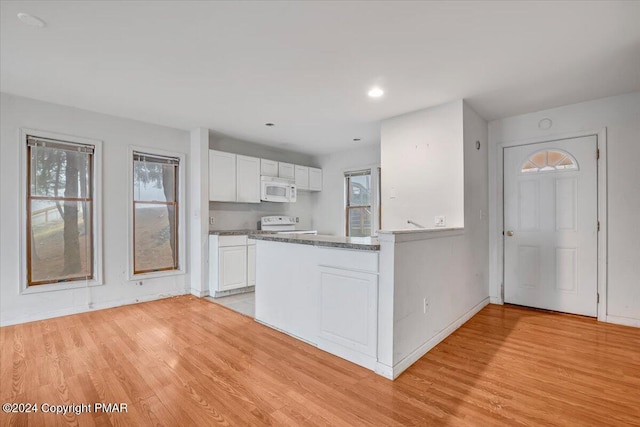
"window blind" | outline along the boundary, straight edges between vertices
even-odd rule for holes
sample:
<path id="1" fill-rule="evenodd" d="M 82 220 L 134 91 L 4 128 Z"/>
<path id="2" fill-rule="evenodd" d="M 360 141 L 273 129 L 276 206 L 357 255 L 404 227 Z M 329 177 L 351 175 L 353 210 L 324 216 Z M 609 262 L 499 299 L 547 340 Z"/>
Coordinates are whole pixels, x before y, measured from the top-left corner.
<path id="1" fill-rule="evenodd" d="M 44 147 L 63 150 L 93 154 L 95 146 L 85 144 L 73 143 L 57 140 L 31 136 L 27 136 L 27 146 L 32 147 Z"/>
<path id="2" fill-rule="evenodd" d="M 133 156 L 134 161 L 150 162 L 163 164 L 174 165 L 179 165 L 179 159 L 174 157 L 167 157 L 153 154 L 142 153 L 134 151 Z"/>

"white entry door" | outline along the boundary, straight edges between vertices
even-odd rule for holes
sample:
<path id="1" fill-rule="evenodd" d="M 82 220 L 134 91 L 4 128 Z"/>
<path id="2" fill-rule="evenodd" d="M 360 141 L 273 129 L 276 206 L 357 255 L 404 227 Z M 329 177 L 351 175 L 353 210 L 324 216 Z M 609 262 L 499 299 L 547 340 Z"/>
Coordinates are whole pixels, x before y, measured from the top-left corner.
<path id="1" fill-rule="evenodd" d="M 505 148 L 504 153 L 504 235 L 505 266 L 504 277 L 504 300 L 508 303 L 596 317 L 597 310 L 597 141 L 595 136 L 590 136 Z"/>

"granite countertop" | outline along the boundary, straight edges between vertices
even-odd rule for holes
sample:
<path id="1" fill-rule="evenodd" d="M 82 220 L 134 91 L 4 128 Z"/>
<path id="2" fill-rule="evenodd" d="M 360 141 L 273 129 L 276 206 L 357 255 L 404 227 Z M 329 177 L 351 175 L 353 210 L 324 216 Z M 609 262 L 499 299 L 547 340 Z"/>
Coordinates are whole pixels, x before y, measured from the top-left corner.
<path id="1" fill-rule="evenodd" d="M 370 237 L 349 237 L 303 234 L 251 234 L 249 238 L 260 240 L 310 245 L 317 246 L 339 248 L 360 250 L 373 251 L 377 251 L 381 248 L 378 239 Z"/>
<path id="2" fill-rule="evenodd" d="M 247 229 L 241 229 L 239 230 L 210 230 L 209 235 L 231 236 L 236 235 L 247 235 L 252 234 L 256 235 L 261 234 L 273 234 L 273 232 L 265 230 Z"/>

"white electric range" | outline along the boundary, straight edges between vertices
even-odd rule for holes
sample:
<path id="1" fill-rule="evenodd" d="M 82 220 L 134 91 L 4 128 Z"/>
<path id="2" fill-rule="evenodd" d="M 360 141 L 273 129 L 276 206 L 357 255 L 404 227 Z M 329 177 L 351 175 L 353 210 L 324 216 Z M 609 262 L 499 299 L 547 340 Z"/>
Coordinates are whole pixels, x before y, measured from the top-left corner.
<path id="1" fill-rule="evenodd" d="M 291 234 L 317 234 L 317 230 L 299 230 L 296 228 L 297 222 L 297 218 L 292 216 L 266 216 L 261 218 L 260 226 L 261 230 L 274 232 L 278 234 L 282 234 L 286 233 Z"/>

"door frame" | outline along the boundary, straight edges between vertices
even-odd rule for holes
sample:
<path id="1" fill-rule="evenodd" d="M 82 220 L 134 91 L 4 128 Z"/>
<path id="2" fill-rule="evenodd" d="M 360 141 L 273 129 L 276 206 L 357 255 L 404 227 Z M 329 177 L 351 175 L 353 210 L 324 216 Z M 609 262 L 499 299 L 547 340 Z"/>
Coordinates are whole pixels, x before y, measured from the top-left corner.
<path id="1" fill-rule="evenodd" d="M 496 183 L 489 195 L 490 199 L 490 206 L 494 208 L 494 215 L 490 222 L 490 302 L 497 304 L 504 304 L 504 219 L 504 149 L 511 147 L 591 136 L 595 136 L 599 155 L 597 162 L 597 215 L 600 227 L 597 237 L 597 291 L 599 298 L 597 305 L 597 320 L 607 322 L 607 316 L 607 244 L 608 238 L 607 217 L 607 129 L 606 127 L 596 131 L 584 131 L 542 136 L 520 140 L 500 142 L 490 147 L 489 161 L 494 165 L 489 164 L 490 176 L 490 182 Z"/>

